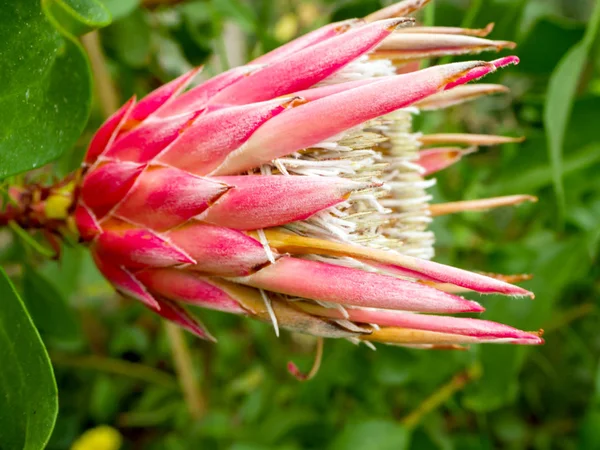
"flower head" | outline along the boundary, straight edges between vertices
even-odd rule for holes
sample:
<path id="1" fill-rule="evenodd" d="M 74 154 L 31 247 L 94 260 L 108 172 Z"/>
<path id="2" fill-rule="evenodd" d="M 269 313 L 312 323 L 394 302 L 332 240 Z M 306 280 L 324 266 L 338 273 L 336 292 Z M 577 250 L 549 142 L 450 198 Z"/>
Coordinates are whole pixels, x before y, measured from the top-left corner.
<path id="1" fill-rule="evenodd" d="M 182 306 L 188 304 L 271 321 L 278 332 L 279 327 L 325 337 L 423 347 L 432 347 L 477 342 L 541 343 L 540 336 L 488 321 L 432 314 L 482 312 L 480 304 L 455 295 L 461 290 L 521 296 L 532 294 L 505 281 L 432 262 L 434 236 L 427 228 L 433 216 L 445 211 L 430 204 L 427 189 L 436 182 L 428 176 L 458 160 L 477 146 L 500 142 L 500 137 L 462 135 L 422 135 L 412 130 L 411 117 L 416 111 L 442 108 L 505 89 L 497 85 L 463 85 L 517 60 L 513 56 L 490 62 L 468 61 L 415 70 L 413 62 L 423 58 L 511 48 L 513 43 L 482 38 L 490 30 L 414 27 L 412 19 L 403 17 L 427 1 L 404 1 L 365 18 L 325 26 L 241 67 L 234 68 L 186 91 L 197 69 L 165 85 L 139 101 L 131 99 L 100 128 L 89 146 L 75 218 L 82 239 L 89 242 L 97 267 L 119 291 L 203 338 L 213 339 L 206 328 Z M 518 202 L 514 199 L 480 201 L 479 208 Z M 463 143 L 469 147 L 437 147 L 421 150 L 422 146 Z"/>

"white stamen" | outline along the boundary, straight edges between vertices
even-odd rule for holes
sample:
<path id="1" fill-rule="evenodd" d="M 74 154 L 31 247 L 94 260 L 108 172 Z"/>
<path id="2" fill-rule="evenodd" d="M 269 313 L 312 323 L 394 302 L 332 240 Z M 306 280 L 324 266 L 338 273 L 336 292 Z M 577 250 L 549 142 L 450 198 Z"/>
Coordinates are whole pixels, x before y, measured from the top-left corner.
<path id="1" fill-rule="evenodd" d="M 263 229 L 257 229 L 256 231 L 259 238 L 259 241 L 263 247 L 265 251 L 267 258 L 271 264 L 275 264 L 275 258 L 266 236 Z"/>
<path id="2" fill-rule="evenodd" d="M 369 348 L 374 351 L 376 351 L 377 350 L 375 346 L 372 342 L 368 341 L 360 341 L 363 343 Z"/>
<path id="3" fill-rule="evenodd" d="M 263 289 L 259 289 L 260 292 L 268 312 L 272 322 L 276 336 L 279 337 L 279 331 L 278 322 L 270 300 L 267 295 Z"/>

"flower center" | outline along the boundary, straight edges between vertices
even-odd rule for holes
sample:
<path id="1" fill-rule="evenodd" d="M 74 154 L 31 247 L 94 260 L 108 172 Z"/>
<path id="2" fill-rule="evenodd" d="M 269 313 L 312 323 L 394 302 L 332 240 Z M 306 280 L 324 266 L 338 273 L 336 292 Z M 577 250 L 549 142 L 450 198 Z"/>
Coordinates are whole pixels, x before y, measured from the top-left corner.
<path id="1" fill-rule="evenodd" d="M 406 108 L 368 122 L 286 158 L 279 159 L 261 169 L 264 174 L 276 172 L 286 175 L 305 175 L 348 178 L 357 181 L 374 183 L 372 188 L 351 194 L 347 201 L 316 214 L 305 220 L 286 225 L 287 229 L 300 235 L 350 243 L 356 243 L 375 248 L 393 250 L 412 256 L 429 259 L 433 257 L 434 234 L 427 229 L 431 220 L 428 203 L 432 199 L 425 190 L 435 184 L 435 180 L 424 180 L 424 169 L 416 163 L 420 146 L 418 133 L 412 132 L 412 114 L 419 112 L 416 108 Z M 363 56 L 319 84 L 321 86 L 394 75 L 396 71 L 390 60 L 382 59 L 373 60 Z"/>

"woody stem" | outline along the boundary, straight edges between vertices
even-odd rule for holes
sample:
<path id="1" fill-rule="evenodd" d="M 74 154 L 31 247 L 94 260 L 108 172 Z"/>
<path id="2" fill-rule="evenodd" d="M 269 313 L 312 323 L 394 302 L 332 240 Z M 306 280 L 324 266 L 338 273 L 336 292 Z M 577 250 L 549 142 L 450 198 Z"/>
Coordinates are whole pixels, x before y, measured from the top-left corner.
<path id="1" fill-rule="evenodd" d="M 177 376 L 182 389 L 189 412 L 194 419 L 199 419 L 206 413 L 206 402 L 201 390 L 193 367 L 191 355 L 181 328 L 169 322 L 165 322 L 165 329 L 170 344 Z"/>

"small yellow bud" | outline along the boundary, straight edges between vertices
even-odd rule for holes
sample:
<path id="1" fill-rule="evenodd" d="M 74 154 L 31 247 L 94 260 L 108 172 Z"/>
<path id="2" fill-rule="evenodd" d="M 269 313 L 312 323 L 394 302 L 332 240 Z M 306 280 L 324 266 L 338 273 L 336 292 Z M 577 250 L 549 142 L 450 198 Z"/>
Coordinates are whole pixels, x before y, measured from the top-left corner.
<path id="1" fill-rule="evenodd" d="M 68 210 L 74 200 L 69 196 L 58 194 L 49 196 L 45 203 L 45 214 L 46 218 L 51 219 L 55 219 L 62 220 L 68 217 Z"/>
<path id="2" fill-rule="evenodd" d="M 277 23 L 275 27 L 274 34 L 277 40 L 282 41 L 288 41 L 295 37 L 298 32 L 298 21 L 296 17 L 293 13 L 288 13 L 281 17 Z"/>
<path id="3" fill-rule="evenodd" d="M 322 15 L 318 7 L 314 3 L 310 2 L 311 3 L 301 3 L 298 7 L 297 11 L 301 22 L 304 26 L 310 26 L 317 22 Z"/>
<path id="4" fill-rule="evenodd" d="M 121 446 L 122 438 L 118 430 L 109 426 L 103 425 L 85 431 L 73 444 L 70 450 L 118 450 Z"/>

